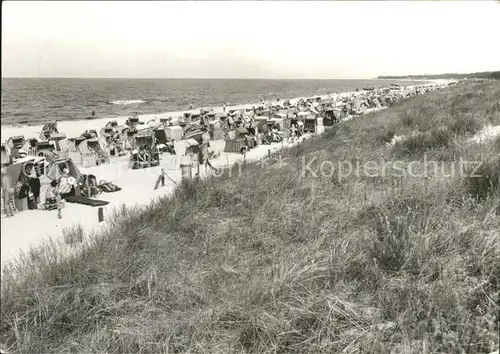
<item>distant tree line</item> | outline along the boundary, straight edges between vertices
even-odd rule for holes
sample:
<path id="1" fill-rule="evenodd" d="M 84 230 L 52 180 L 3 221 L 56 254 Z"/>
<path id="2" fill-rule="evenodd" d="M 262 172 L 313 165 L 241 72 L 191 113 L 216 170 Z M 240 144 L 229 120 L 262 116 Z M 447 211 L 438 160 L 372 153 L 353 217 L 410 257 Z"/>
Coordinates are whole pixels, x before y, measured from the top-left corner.
<path id="1" fill-rule="evenodd" d="M 500 80 L 500 71 L 491 71 L 487 72 L 482 72 L 462 74 L 458 73 L 450 73 L 433 75 L 429 74 L 425 75 L 418 75 L 396 76 L 378 76 L 377 79 L 465 79 L 463 78 L 472 79 L 476 78 L 479 79 L 493 79 Z"/>

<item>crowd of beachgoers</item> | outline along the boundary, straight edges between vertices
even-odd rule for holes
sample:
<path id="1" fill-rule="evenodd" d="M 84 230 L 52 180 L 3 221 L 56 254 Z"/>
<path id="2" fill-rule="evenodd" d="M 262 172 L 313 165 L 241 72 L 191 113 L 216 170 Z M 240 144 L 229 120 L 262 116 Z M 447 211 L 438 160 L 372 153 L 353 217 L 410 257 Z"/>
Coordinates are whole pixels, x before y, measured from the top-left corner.
<path id="1" fill-rule="evenodd" d="M 77 132 L 87 125 L 71 122 L 71 129 L 60 129 L 63 125 L 68 128 L 68 122 L 54 122 L 45 124 L 36 135 L 11 135 L 2 146 L 2 216 L 7 225 L 2 225 L 3 234 L 18 233 L 23 227 L 22 213 L 33 220 L 40 220 L 42 233 L 60 233 L 62 227 L 79 220 L 86 223 L 84 215 L 88 215 L 89 224 L 96 224 L 95 212 L 87 212 L 80 208 L 115 206 L 131 203 L 145 203 L 157 194 L 160 186 L 170 185 L 169 193 L 181 179 L 200 178 L 242 159 L 263 158 L 270 150 L 297 143 L 311 135 L 320 134 L 328 127 L 368 112 L 389 107 L 402 99 L 427 93 L 457 83 L 448 81 L 409 86 L 391 85 L 387 87 L 375 88 L 368 87 L 352 92 L 314 97 L 282 100 L 278 97 L 271 101 L 233 107 L 224 104 L 215 108 L 204 108 L 153 117 L 132 116 L 121 122 L 117 119 L 107 121 L 100 127 Z M 57 218 L 44 218 L 46 211 L 57 211 Z M 33 240 L 45 237 L 38 234 Z M 84 121 L 88 125 L 98 121 Z"/>

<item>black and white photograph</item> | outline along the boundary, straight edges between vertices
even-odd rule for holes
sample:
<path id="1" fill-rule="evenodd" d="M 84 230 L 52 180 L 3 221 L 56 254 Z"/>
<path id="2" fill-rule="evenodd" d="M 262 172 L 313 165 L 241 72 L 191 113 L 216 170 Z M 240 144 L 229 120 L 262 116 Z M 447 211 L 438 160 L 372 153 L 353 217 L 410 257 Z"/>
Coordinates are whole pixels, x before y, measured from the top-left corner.
<path id="1" fill-rule="evenodd" d="M 1 166 L 1 239 L 0 354 L 80 353 L 85 354 L 234 354 L 499 354 L 500 320 L 500 0 L 232 1 L 95 1 L 2 1 Z"/>

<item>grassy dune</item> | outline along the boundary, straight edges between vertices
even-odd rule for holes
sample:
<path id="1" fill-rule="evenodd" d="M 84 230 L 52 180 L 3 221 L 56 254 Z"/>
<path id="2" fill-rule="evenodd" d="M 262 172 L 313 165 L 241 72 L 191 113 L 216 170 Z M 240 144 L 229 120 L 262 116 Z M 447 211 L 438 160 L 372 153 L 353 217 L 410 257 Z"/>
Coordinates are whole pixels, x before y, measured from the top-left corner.
<path id="1" fill-rule="evenodd" d="M 62 256 L 51 246 L 31 253 L 3 273 L 2 288 L 0 346 L 9 352 L 166 353 L 429 353 L 488 353 L 498 348 L 498 327 L 500 263 L 499 240 L 500 216 L 500 139 L 481 145 L 469 145 L 466 140 L 486 124 L 500 125 L 500 86 L 499 82 L 461 85 L 403 101 L 395 106 L 336 126 L 317 138 L 281 153 L 263 164 L 248 164 L 240 176 L 233 167 L 232 175 L 184 184 L 170 197 L 140 210 L 123 210 L 107 233 L 95 236 L 91 246 L 84 244 L 78 256 Z M 386 167 L 385 174 L 373 177 L 374 169 L 346 175 L 347 161 L 361 166 L 369 160 Z M 460 158 L 482 161 L 478 178 L 455 172 Z M 442 170 L 411 177 L 406 168 L 422 172 L 424 159 L 444 165 Z M 391 147 L 386 144 L 396 135 L 408 137 Z M 309 164 L 312 173 L 302 174 L 303 166 Z M 323 165 L 323 175 L 317 171 L 324 160 L 333 163 Z M 474 165 L 464 167 L 470 172 Z"/>

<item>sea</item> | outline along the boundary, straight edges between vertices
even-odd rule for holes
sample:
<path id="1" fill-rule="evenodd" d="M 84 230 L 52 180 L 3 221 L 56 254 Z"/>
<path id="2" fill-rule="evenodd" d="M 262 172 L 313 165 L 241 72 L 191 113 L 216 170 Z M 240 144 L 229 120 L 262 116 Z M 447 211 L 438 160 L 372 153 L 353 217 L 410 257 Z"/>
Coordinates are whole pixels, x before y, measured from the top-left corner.
<path id="1" fill-rule="evenodd" d="M 1 93 L 1 120 L 2 126 L 8 125 L 21 126 L 40 125 L 50 121 L 63 121 L 121 117 L 135 114 L 152 114 L 188 110 L 192 107 L 196 108 L 243 104 L 279 99 L 286 99 L 360 90 L 367 86 L 372 87 L 386 86 L 393 82 L 402 85 L 410 85 L 417 81 L 384 80 L 282 80 L 260 79 L 84 79 L 62 78 L 55 79 L 45 78 L 2 78 Z"/>

